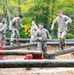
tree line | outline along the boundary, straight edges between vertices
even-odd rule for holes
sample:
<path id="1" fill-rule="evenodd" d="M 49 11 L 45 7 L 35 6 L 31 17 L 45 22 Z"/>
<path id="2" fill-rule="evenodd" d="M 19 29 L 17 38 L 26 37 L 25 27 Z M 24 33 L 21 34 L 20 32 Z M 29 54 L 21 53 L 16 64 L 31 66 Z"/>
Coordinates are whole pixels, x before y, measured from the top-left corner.
<path id="1" fill-rule="evenodd" d="M 24 26 L 24 30 L 21 29 L 23 28 L 18 27 L 20 32 L 20 36 L 21 38 L 25 37 L 26 38 L 30 37 L 30 35 L 31 21 L 34 20 L 38 26 L 39 23 L 44 23 L 46 29 L 48 29 L 50 33 L 51 33 L 53 38 L 57 38 L 57 25 L 55 25 L 55 27 L 54 31 L 51 31 L 50 28 L 52 23 L 54 19 L 57 15 L 58 10 L 62 10 L 63 14 L 68 15 L 70 18 L 71 16 L 72 21 L 71 26 L 69 23 L 68 27 L 68 31 L 67 38 L 74 38 L 74 34 L 73 36 L 74 32 L 74 9 L 73 11 L 74 7 L 74 0 L 0 0 L 0 21 L 2 17 L 5 17 L 7 20 L 7 24 L 9 27 L 9 24 L 12 19 L 13 18 L 19 14 L 22 14 L 23 16 L 22 22 Z M 7 37 L 10 37 L 11 34 L 8 30 L 7 35 Z"/>

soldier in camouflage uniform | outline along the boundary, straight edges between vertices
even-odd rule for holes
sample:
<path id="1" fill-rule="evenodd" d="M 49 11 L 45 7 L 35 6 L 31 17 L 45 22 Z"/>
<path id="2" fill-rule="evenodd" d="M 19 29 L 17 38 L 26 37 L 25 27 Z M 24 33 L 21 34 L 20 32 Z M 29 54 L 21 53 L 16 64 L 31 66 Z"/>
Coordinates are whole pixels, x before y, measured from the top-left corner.
<path id="1" fill-rule="evenodd" d="M 13 18 L 13 19 L 10 23 L 9 27 L 11 34 L 12 32 L 10 43 L 10 45 L 14 46 L 16 44 L 12 43 L 14 42 L 14 38 L 16 37 L 16 42 L 19 46 L 20 45 L 18 41 L 19 35 L 18 26 L 20 25 L 23 29 L 24 27 L 21 23 L 22 15 L 18 15 L 17 17 Z"/>
<path id="2" fill-rule="evenodd" d="M 51 30 L 53 30 L 55 22 L 56 23 L 58 23 L 58 35 L 59 45 L 62 50 L 65 46 L 65 39 L 67 31 L 67 27 L 68 23 L 71 23 L 72 22 L 71 18 L 65 15 L 63 15 L 61 10 L 58 11 L 58 16 L 56 18 L 53 22 L 52 25 Z"/>
<path id="3" fill-rule="evenodd" d="M 3 18 L 0 24 L 0 44 L 1 46 L 5 46 L 6 44 L 6 34 L 7 26 L 5 22 L 7 21 L 5 20 L 7 19 Z"/>
<path id="4" fill-rule="evenodd" d="M 34 21 L 32 21 L 32 26 L 30 30 L 31 37 L 30 42 L 35 42 L 35 34 L 38 29 L 38 28 Z"/>
<path id="5" fill-rule="evenodd" d="M 38 43 L 37 46 L 37 50 L 42 50 L 40 51 L 46 52 L 47 50 L 47 37 L 51 39 L 49 40 L 52 40 L 52 38 L 49 32 L 47 32 L 49 31 L 45 29 L 43 24 L 41 24 L 43 23 L 39 24 L 39 28 L 36 33 L 35 36 Z"/>

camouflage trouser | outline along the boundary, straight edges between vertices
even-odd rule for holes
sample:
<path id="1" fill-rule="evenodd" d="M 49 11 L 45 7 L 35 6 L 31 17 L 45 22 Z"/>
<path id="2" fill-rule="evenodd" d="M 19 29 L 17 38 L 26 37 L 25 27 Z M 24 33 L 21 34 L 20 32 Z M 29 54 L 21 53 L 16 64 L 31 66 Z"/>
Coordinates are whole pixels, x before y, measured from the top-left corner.
<path id="1" fill-rule="evenodd" d="M 0 44 L 1 46 L 5 46 L 6 44 L 6 34 L 0 34 Z"/>
<path id="2" fill-rule="evenodd" d="M 58 37 L 60 49 L 62 46 L 65 46 L 65 43 L 66 31 L 62 31 L 64 32 L 58 32 Z M 63 49 L 63 48 L 62 47 L 62 49 Z"/>
<path id="3" fill-rule="evenodd" d="M 30 41 L 31 42 L 35 42 L 35 36 L 32 35 Z"/>
<path id="4" fill-rule="evenodd" d="M 14 41 L 14 37 L 16 41 L 18 41 L 19 35 L 19 31 L 17 29 L 13 29 L 12 31 L 11 40 L 9 41 Z"/>
<path id="5" fill-rule="evenodd" d="M 37 50 L 40 50 L 44 52 L 47 52 L 47 42 L 43 42 L 42 44 L 42 42 L 38 42 L 37 46 Z"/>

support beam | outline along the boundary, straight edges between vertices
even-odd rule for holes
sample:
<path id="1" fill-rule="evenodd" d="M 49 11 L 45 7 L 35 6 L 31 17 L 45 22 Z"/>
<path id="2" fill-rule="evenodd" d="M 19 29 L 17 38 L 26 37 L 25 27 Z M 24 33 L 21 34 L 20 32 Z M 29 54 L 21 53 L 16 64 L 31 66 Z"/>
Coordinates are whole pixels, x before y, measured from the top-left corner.
<path id="1" fill-rule="evenodd" d="M 0 50 L 0 55 L 22 55 L 29 54 L 38 55 L 42 55 L 42 52 L 41 51 L 31 50 Z"/>
<path id="2" fill-rule="evenodd" d="M 21 44 L 21 46 L 16 45 L 14 46 L 9 46 L 11 45 L 7 46 L 5 46 L 4 45 L 3 50 L 7 50 L 16 49 L 28 47 L 35 46 L 38 44 L 36 43 L 27 43 L 25 44 Z"/>
<path id="3" fill-rule="evenodd" d="M 46 68 L 61 67 L 74 67 L 74 60 L 1 60 L 0 63 L 0 68 L 29 68 L 27 67 L 35 68 L 39 67 Z"/>
<path id="4" fill-rule="evenodd" d="M 69 53 L 74 52 L 74 46 L 73 48 L 69 48 L 62 50 L 58 50 L 53 52 L 45 53 L 43 54 L 44 58 L 50 58 L 50 57 L 52 53 L 52 57 L 55 56 L 53 57 L 57 56 Z"/>

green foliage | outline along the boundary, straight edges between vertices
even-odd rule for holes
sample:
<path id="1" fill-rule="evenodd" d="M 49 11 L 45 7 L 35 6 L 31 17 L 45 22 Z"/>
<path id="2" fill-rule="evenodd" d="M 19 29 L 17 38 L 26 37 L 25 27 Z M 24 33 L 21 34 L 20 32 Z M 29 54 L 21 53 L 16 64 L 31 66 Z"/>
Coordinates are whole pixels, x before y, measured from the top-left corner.
<path id="1" fill-rule="evenodd" d="M 53 31 L 50 31 L 51 25 L 54 19 L 56 18 L 58 10 L 62 10 L 62 12 L 66 15 L 70 16 L 72 20 L 72 23 L 68 25 L 68 31 L 69 35 L 67 35 L 67 38 L 74 38 L 73 36 L 74 32 L 74 0 L 8 0 L 8 5 L 9 10 L 11 19 L 15 16 L 17 16 L 20 12 L 23 16 L 22 23 L 24 26 L 28 26 L 24 29 L 23 29 L 20 27 L 18 27 L 20 33 L 20 37 L 30 37 L 30 33 L 29 33 L 31 25 L 31 21 L 34 20 L 38 26 L 39 23 L 44 23 L 45 27 L 45 28 L 49 30 L 53 38 L 57 38 L 57 27 L 58 27 L 55 23 L 55 27 Z M 6 9 L 6 2 L 7 0 L 1 0 L 0 3 L 0 20 L 3 16 L 7 18 L 7 23 L 8 21 L 8 17 Z M 7 37 L 10 37 L 11 35 L 11 34 L 8 30 L 7 32 Z"/>
<path id="2" fill-rule="evenodd" d="M 74 37 L 74 35 L 72 33 L 68 33 L 66 37 L 68 38 L 66 39 L 73 39 Z"/>

